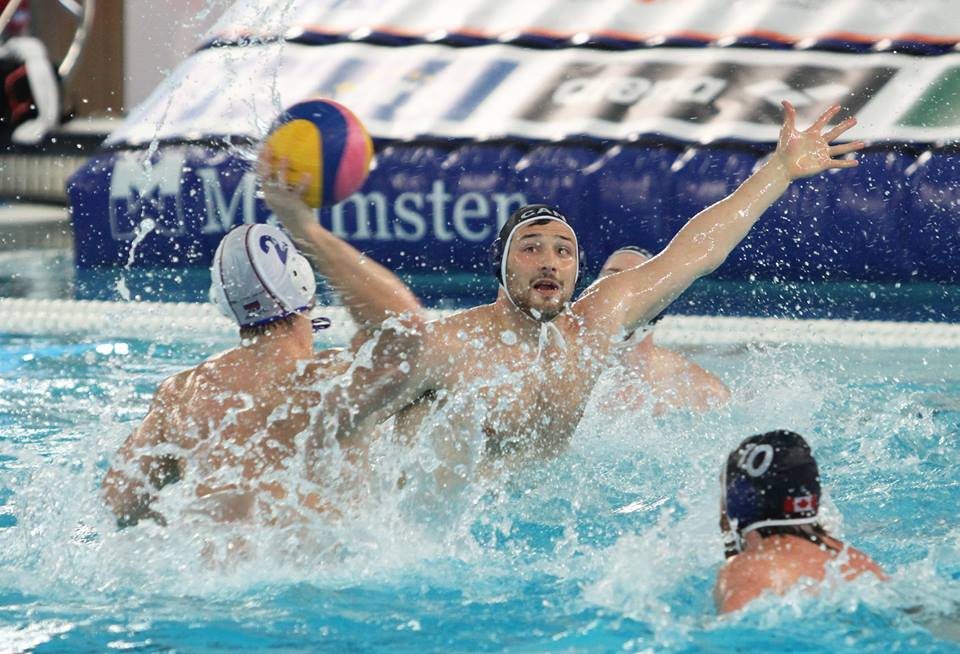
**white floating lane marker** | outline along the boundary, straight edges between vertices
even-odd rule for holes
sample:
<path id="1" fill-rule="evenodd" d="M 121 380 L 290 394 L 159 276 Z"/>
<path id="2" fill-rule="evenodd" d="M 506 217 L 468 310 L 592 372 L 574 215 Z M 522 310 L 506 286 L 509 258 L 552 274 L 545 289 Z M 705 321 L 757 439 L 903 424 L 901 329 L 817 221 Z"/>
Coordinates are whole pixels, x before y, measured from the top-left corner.
<path id="1" fill-rule="evenodd" d="M 51 300 L 0 298 L 0 333 L 27 335 L 87 335 L 101 337 L 120 337 L 164 341 L 226 339 L 237 338 L 238 328 L 207 303 L 172 303 Z M 787 343 L 897 349 L 913 347 L 936 349 L 960 349 L 960 323 L 901 322 L 688 316 L 667 316 L 657 327 L 657 342 L 664 345 L 732 345 L 752 343 L 779 344 Z M 325 316 L 331 320 L 331 327 L 321 332 L 318 337 L 329 343 L 347 343 L 355 331 L 354 324 L 343 307 L 317 307 L 310 314 L 314 316 Z M 454 310 L 432 310 L 427 313 L 432 317 L 451 315 Z"/>

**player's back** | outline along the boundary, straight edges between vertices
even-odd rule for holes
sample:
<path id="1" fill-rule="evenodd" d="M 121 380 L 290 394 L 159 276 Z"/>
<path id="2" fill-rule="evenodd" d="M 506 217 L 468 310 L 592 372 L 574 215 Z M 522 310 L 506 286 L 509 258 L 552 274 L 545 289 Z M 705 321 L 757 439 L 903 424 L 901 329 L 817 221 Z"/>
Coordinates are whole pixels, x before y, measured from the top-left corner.
<path id="1" fill-rule="evenodd" d="M 195 487 L 195 497 L 205 500 L 203 509 L 225 519 L 247 518 L 257 499 L 265 493 L 275 500 L 284 500 L 303 471 L 288 469 L 298 446 L 298 437 L 306 438 L 323 424 L 311 424 L 311 409 L 320 402 L 322 381 L 346 366 L 336 361 L 269 357 L 256 348 L 241 346 L 215 356 L 196 367 L 171 377 L 161 387 L 167 442 L 183 449 L 184 479 Z"/>
<path id="2" fill-rule="evenodd" d="M 721 612 L 738 610 L 766 591 L 783 594 L 805 579 L 818 583 L 825 580 L 831 562 L 840 559 L 839 571 L 844 580 L 850 581 L 867 571 L 874 573 L 878 578 L 885 579 L 883 572 L 866 554 L 824 535 L 820 544 L 801 537 L 790 535 L 774 535 L 762 539 L 759 544 L 727 560 L 717 578 L 715 593 L 718 607 Z"/>

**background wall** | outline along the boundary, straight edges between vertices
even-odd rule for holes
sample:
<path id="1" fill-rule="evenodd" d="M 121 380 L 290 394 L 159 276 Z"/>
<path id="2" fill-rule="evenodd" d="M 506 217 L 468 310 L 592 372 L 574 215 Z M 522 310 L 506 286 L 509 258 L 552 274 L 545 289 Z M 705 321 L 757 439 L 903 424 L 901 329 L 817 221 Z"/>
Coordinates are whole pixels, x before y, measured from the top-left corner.
<path id="1" fill-rule="evenodd" d="M 122 33 L 124 21 L 124 8 L 122 0 L 99 0 L 96 6 L 93 27 L 71 80 L 64 92 L 64 109 L 84 116 L 109 114 L 120 111 L 123 101 L 124 76 L 123 70 Z M 55 64 L 59 64 L 71 43 L 77 21 L 56 2 L 32 2 L 31 7 L 32 33 L 44 42 Z"/>
<path id="2" fill-rule="evenodd" d="M 204 34 L 232 2 L 227 0 L 124 0 L 123 54 L 125 78 L 123 88 L 123 105 L 128 111 L 146 98 L 153 89 L 184 59 L 196 48 Z"/>
<path id="3" fill-rule="evenodd" d="M 204 34 L 232 2 L 225 0 L 97 0 L 93 28 L 72 78 L 65 89 L 64 108 L 80 116 L 101 116 L 126 113 L 147 97 L 160 81 L 194 50 Z M 43 41 L 55 63 L 59 63 L 70 45 L 76 24 L 75 18 L 53 0 L 34 2 L 30 5 L 31 32 Z"/>

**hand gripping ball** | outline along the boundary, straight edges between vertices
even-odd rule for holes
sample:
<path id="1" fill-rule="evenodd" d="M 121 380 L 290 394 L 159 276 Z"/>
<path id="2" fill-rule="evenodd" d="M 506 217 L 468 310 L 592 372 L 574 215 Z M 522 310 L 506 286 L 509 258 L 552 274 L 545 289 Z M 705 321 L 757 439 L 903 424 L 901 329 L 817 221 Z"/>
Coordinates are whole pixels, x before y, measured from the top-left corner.
<path id="1" fill-rule="evenodd" d="M 287 161 L 287 178 L 290 184 L 300 184 L 306 174 L 309 178 L 302 199 L 313 208 L 333 205 L 343 200 L 359 189 L 367 178 L 373 153 L 372 141 L 364 126 L 355 115 L 340 103 L 324 99 L 312 99 L 295 104 L 284 111 L 273 124 L 264 142 L 273 161 L 268 162 L 274 171 L 284 157 Z"/>

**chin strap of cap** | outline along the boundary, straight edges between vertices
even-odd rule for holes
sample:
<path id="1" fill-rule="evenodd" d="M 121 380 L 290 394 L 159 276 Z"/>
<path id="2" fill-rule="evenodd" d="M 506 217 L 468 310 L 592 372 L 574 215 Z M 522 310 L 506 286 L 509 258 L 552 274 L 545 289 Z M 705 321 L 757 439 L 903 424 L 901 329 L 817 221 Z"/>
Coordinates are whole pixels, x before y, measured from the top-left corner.
<path id="1" fill-rule="evenodd" d="M 538 215 L 522 221 L 517 224 L 509 234 L 503 247 L 500 264 L 500 287 L 509 301 L 519 312 L 540 324 L 537 356 L 535 360 L 539 360 L 552 335 L 555 342 L 562 351 L 566 351 L 567 343 L 559 327 L 553 322 L 559 315 L 548 321 L 541 320 L 537 317 L 520 308 L 513 299 L 506 285 L 507 275 L 507 261 L 511 242 L 519 227 L 529 223 L 547 220 L 558 222 L 569 228 L 569 224 L 562 220 L 548 215 Z M 573 250 L 577 259 L 577 268 L 579 271 L 579 246 L 576 234 L 571 228 L 573 236 Z"/>
<path id="2" fill-rule="evenodd" d="M 737 520 L 732 520 L 728 530 L 724 530 L 722 534 L 725 556 L 726 559 L 742 552 L 743 548 L 743 543 L 741 535 L 737 528 Z"/>
<path id="3" fill-rule="evenodd" d="M 538 343 L 538 348 L 537 359 L 539 360 L 544 348 L 548 345 L 551 334 L 560 350 L 565 352 L 567 348 L 566 341 L 561 331 L 553 321 L 553 320 L 546 322 L 541 322 Z"/>
<path id="4" fill-rule="evenodd" d="M 505 285 L 501 283 L 500 287 L 511 304 L 523 315 L 529 319 L 539 323 L 539 327 L 538 350 L 536 360 L 540 359 L 544 348 L 548 345 L 551 335 L 559 348 L 565 352 L 567 348 L 567 344 L 562 332 L 554 322 L 559 315 L 548 321 L 541 320 L 520 308 L 514 301 Z"/>

